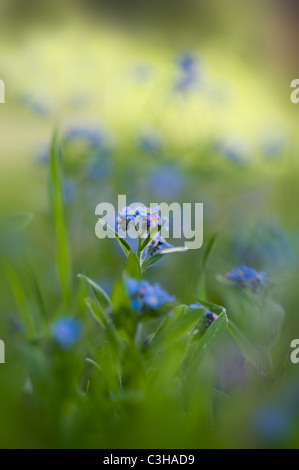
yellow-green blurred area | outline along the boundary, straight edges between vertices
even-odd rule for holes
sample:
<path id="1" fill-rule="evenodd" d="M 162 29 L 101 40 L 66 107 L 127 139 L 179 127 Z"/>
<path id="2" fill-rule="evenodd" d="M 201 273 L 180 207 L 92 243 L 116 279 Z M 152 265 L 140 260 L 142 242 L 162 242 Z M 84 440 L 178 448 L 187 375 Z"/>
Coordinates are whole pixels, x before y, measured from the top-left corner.
<path id="1" fill-rule="evenodd" d="M 165 0 L 146 2 L 131 0 L 44 1 L 0 0 L 0 78 L 5 84 L 5 104 L 0 104 L 0 214 L 7 216 L 26 211 L 34 214 L 33 222 L 14 239 L 7 240 L 2 258 L 0 339 L 5 333 L 7 346 L 6 380 L 0 396 L 0 409 L 8 425 L 6 435 L 0 433 L 0 447 L 69 446 L 135 446 L 189 447 L 274 446 L 296 447 L 299 430 L 284 432 L 289 418 L 283 407 L 291 393 L 294 400 L 293 416 L 298 412 L 296 367 L 288 360 L 290 341 L 299 334 L 297 281 L 299 244 L 298 127 L 299 106 L 290 103 L 291 81 L 299 76 L 299 6 L 296 0 L 208 1 Z M 96 205 L 101 202 L 117 203 L 117 194 L 127 194 L 127 203 L 204 202 L 204 244 L 201 250 L 166 257 L 146 273 L 147 280 L 158 282 L 181 302 L 192 305 L 198 297 L 203 253 L 211 236 L 220 232 L 206 271 L 204 291 L 208 299 L 227 308 L 227 312 L 246 333 L 251 320 L 216 278 L 238 265 L 244 264 L 266 272 L 276 301 L 286 312 L 280 339 L 275 344 L 272 357 L 278 368 L 285 363 L 291 381 L 273 389 L 271 380 L 248 368 L 246 377 L 238 372 L 245 359 L 228 336 L 207 359 L 195 388 L 178 382 L 172 391 L 167 388 L 181 353 L 179 345 L 158 369 L 156 383 L 147 389 L 144 377 L 135 380 L 136 350 L 130 352 L 126 371 L 133 384 L 123 397 L 119 391 L 101 403 L 107 385 L 98 376 L 90 394 L 96 405 L 93 426 L 90 430 L 84 394 L 69 393 L 74 381 L 87 386 L 90 370 L 85 368 L 85 357 L 95 334 L 92 324 L 85 324 L 85 345 L 64 358 L 55 350 L 52 364 L 46 347 L 44 356 L 35 355 L 28 345 L 19 345 L 19 309 L 24 307 L 28 293 L 29 312 L 34 303 L 31 296 L 32 268 L 49 313 L 50 321 L 62 314 L 85 318 L 84 289 L 76 276 L 82 272 L 99 282 L 109 294 L 113 285 L 122 275 L 124 260 L 113 239 L 98 240 L 94 234 Z M 72 309 L 60 304 L 60 289 L 56 271 L 55 220 L 50 208 L 50 144 L 55 131 L 62 147 L 63 190 L 71 263 Z M 264 405 L 272 407 L 258 430 L 265 429 L 265 440 L 258 444 L 248 422 Z M 182 415 L 176 414 L 181 390 L 187 389 Z M 206 433 L 199 431 L 199 426 L 206 426 L 206 412 L 211 407 Z M 41 434 L 38 412 L 48 425 Z M 266 390 L 269 384 L 269 399 L 260 397 L 260 387 Z M 28 380 L 27 364 L 34 370 Z"/>

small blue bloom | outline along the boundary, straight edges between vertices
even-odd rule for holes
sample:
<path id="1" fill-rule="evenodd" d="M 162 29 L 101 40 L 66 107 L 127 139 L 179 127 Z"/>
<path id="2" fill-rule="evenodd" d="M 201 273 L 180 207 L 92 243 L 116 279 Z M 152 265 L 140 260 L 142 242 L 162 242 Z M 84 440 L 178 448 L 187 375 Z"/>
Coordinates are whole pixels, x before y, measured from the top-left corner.
<path id="1" fill-rule="evenodd" d="M 77 191 L 77 186 L 75 182 L 72 179 L 68 178 L 64 178 L 63 182 L 62 183 L 62 191 L 63 199 L 65 204 L 69 204 L 70 203 L 75 199 Z"/>
<path id="2" fill-rule="evenodd" d="M 185 53 L 180 56 L 177 61 L 179 69 L 179 76 L 176 83 L 175 88 L 178 91 L 184 92 L 188 91 L 193 88 L 196 83 L 198 79 L 198 74 L 196 60 L 195 56 L 189 53 Z"/>
<path id="3" fill-rule="evenodd" d="M 159 231 L 155 236 L 150 242 L 147 246 L 144 251 L 145 251 L 144 257 L 151 256 L 152 256 L 162 250 L 168 248 L 173 248 L 173 245 L 169 244 L 161 235 Z"/>
<path id="4" fill-rule="evenodd" d="M 76 141 L 82 141 L 87 143 L 93 148 L 97 148 L 102 145 L 106 144 L 106 133 L 100 129 L 97 129 L 86 126 L 80 125 L 76 125 L 66 129 L 64 133 L 64 139 L 69 142 Z"/>
<path id="5" fill-rule="evenodd" d="M 149 154 L 153 154 L 157 153 L 161 151 L 162 145 L 161 136 L 156 132 L 152 131 L 148 131 L 143 133 L 138 136 L 137 140 L 137 144 L 138 148 L 144 152 Z"/>
<path id="6" fill-rule="evenodd" d="M 43 164 L 48 164 L 50 160 L 50 151 L 49 146 L 45 146 L 37 152 L 37 159 L 38 163 Z"/>
<path id="7" fill-rule="evenodd" d="M 138 207 L 134 209 L 129 206 L 125 206 L 118 214 L 117 221 L 116 221 L 119 228 L 120 229 L 124 231 L 127 231 L 130 223 L 144 214 L 144 209 Z"/>
<path id="8" fill-rule="evenodd" d="M 147 179 L 147 183 L 148 189 L 158 197 L 166 197 L 168 198 L 177 197 L 180 192 L 181 192 L 183 180 L 182 179 L 182 172 L 177 168 L 173 165 L 162 165 L 152 171 L 149 175 Z"/>
<path id="9" fill-rule="evenodd" d="M 285 145 L 285 137 L 282 133 L 273 131 L 266 134 L 263 139 L 262 144 L 262 148 L 263 152 L 267 157 L 272 158 L 276 158 L 280 156 L 283 152 Z"/>
<path id="10" fill-rule="evenodd" d="M 222 154 L 225 158 L 233 163 L 238 164 L 244 164 L 248 159 L 250 155 L 250 148 L 248 142 L 241 136 L 236 135 L 232 135 L 223 139 L 217 140 L 219 141 L 214 142 L 214 147 L 216 151 Z"/>
<path id="11" fill-rule="evenodd" d="M 190 304 L 189 307 L 190 310 L 195 310 L 201 308 L 205 310 L 206 310 L 206 306 L 205 308 L 200 302 L 198 302 L 194 304 Z"/>
<path id="12" fill-rule="evenodd" d="M 257 411 L 253 417 L 252 422 L 252 431 L 262 443 L 267 443 L 272 445 L 276 445 L 285 440 L 291 432 L 293 424 L 293 420 L 290 412 L 279 404 L 274 405 L 269 405 Z"/>
<path id="13" fill-rule="evenodd" d="M 125 279 L 125 285 L 126 291 L 131 300 L 131 307 L 136 311 L 143 311 L 149 309 L 157 309 L 163 305 L 174 301 L 176 297 L 170 296 L 161 288 L 159 284 L 150 285 L 147 281 L 143 280 L 139 281 L 131 278 Z"/>
<path id="14" fill-rule="evenodd" d="M 62 349 L 66 350 L 72 348 L 78 341 L 82 334 L 82 328 L 81 323 L 75 320 L 71 317 L 64 317 L 55 321 L 51 329 L 51 333 L 53 338 L 60 347 Z"/>
<path id="15" fill-rule="evenodd" d="M 226 274 L 227 279 L 233 284 L 243 288 L 250 287 L 253 292 L 257 292 L 260 284 L 266 287 L 266 283 L 267 279 L 265 272 L 259 272 L 252 268 L 246 266 L 246 265 L 242 265 L 235 268 L 230 272 Z"/>

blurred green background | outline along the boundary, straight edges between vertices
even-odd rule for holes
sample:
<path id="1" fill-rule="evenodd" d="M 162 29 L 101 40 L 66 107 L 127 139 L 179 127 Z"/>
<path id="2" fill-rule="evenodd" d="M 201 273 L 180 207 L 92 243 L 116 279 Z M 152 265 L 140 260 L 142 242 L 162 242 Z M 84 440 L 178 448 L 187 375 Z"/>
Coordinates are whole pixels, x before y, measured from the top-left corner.
<path id="1" fill-rule="evenodd" d="M 34 219 L 25 230 L 5 240 L 1 249 L 1 307 L 0 336 L 6 343 L 6 364 L 0 366 L 0 406 L 5 432 L 0 431 L 0 447 L 118 446 L 205 447 L 297 446 L 298 429 L 290 418 L 299 413 L 297 369 L 289 360 L 291 340 L 299 334 L 297 281 L 299 244 L 298 127 L 298 109 L 290 100 L 290 83 L 298 74 L 299 5 L 295 0 L 205 1 L 168 0 L 147 2 L 112 0 L 64 1 L 2 0 L 0 6 L 0 77 L 6 84 L 6 103 L 0 106 L 0 214 L 5 217 L 22 212 L 34 213 Z M 49 203 L 49 159 L 51 138 L 55 130 L 59 133 L 63 154 L 63 193 L 71 255 L 73 295 L 79 300 L 69 315 L 80 316 L 80 285 L 77 274 L 83 272 L 100 283 L 108 293 L 122 272 L 124 260 L 112 240 L 98 240 L 95 236 L 95 206 L 101 202 L 117 203 L 117 194 L 126 194 L 128 202 L 204 202 L 204 246 L 202 250 L 164 259 L 147 272 L 147 280 L 158 281 L 181 302 L 191 304 L 197 297 L 203 250 L 212 234 L 220 233 L 205 274 L 208 299 L 227 308 L 228 317 L 238 318 L 238 307 L 216 277 L 243 263 L 266 272 L 273 286 L 273 296 L 286 312 L 280 338 L 275 344 L 273 355 L 278 365 L 286 358 L 286 379 L 278 385 L 260 384 L 260 378 L 250 371 L 244 375 L 244 359 L 232 339 L 226 336 L 202 367 L 198 394 L 187 422 L 172 414 L 174 405 L 168 394 L 146 397 L 141 411 L 132 399 L 122 426 L 116 419 L 106 430 L 90 431 L 86 413 L 77 415 L 65 390 L 66 399 L 61 411 L 57 403 L 62 372 L 30 350 L 22 351 L 24 340 L 20 331 L 17 305 L 7 275 L 12 270 L 28 299 L 29 310 L 35 308 L 28 276 L 28 262 L 33 269 L 50 316 L 57 317 L 63 309 L 56 272 L 55 231 Z M 212 386 L 223 392 L 225 405 L 217 405 L 215 431 L 208 425 L 204 433 L 199 430 Z M 69 371 L 84 379 L 84 346 L 70 360 Z M 30 392 L 32 378 L 27 382 L 32 359 L 35 369 L 45 370 L 45 377 Z M 251 427 L 249 416 L 260 411 L 268 414 L 257 430 Z M 109 408 L 98 405 L 99 420 L 111 418 Z M 92 328 L 86 319 L 85 337 Z M 50 380 L 55 390 L 47 390 Z M 288 401 L 292 409 L 283 409 Z"/>

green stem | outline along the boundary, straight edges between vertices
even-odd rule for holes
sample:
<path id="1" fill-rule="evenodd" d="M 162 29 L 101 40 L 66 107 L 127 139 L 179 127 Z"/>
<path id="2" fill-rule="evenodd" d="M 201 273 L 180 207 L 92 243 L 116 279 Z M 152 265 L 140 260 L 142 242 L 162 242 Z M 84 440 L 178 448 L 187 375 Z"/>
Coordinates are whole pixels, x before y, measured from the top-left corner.
<path id="1" fill-rule="evenodd" d="M 139 261 L 139 265 L 140 264 L 140 260 L 142 248 L 142 239 L 143 238 L 139 237 L 138 242 L 137 257 Z"/>

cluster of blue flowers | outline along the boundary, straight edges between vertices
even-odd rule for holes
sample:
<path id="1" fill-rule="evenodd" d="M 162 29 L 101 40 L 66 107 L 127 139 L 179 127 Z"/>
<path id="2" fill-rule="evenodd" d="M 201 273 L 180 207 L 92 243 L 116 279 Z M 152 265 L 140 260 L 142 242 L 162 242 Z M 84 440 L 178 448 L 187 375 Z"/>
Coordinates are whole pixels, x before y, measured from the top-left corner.
<path id="1" fill-rule="evenodd" d="M 173 302 L 175 299 L 175 297 L 170 295 L 162 289 L 158 283 L 151 285 L 145 280 L 138 281 L 132 278 L 127 278 L 125 281 L 126 294 L 130 297 L 131 301 L 131 306 L 133 310 L 138 311 L 143 311 L 149 309 L 157 309 L 164 305 L 164 304 Z"/>
<path id="2" fill-rule="evenodd" d="M 266 272 L 257 272 L 254 268 L 250 268 L 245 265 L 240 266 L 235 268 L 230 272 L 226 274 L 227 279 L 233 284 L 243 288 L 250 287 L 253 292 L 257 292 L 260 285 L 266 287 L 267 281 Z"/>
<path id="3" fill-rule="evenodd" d="M 161 217 L 159 213 L 159 206 L 152 209 L 143 206 L 139 206 L 134 209 L 128 206 L 120 211 L 117 218 L 117 223 L 120 230 L 127 231 L 130 224 L 134 224 L 135 227 L 141 235 L 148 233 L 152 230 L 164 225 L 167 220 L 167 217 Z"/>

